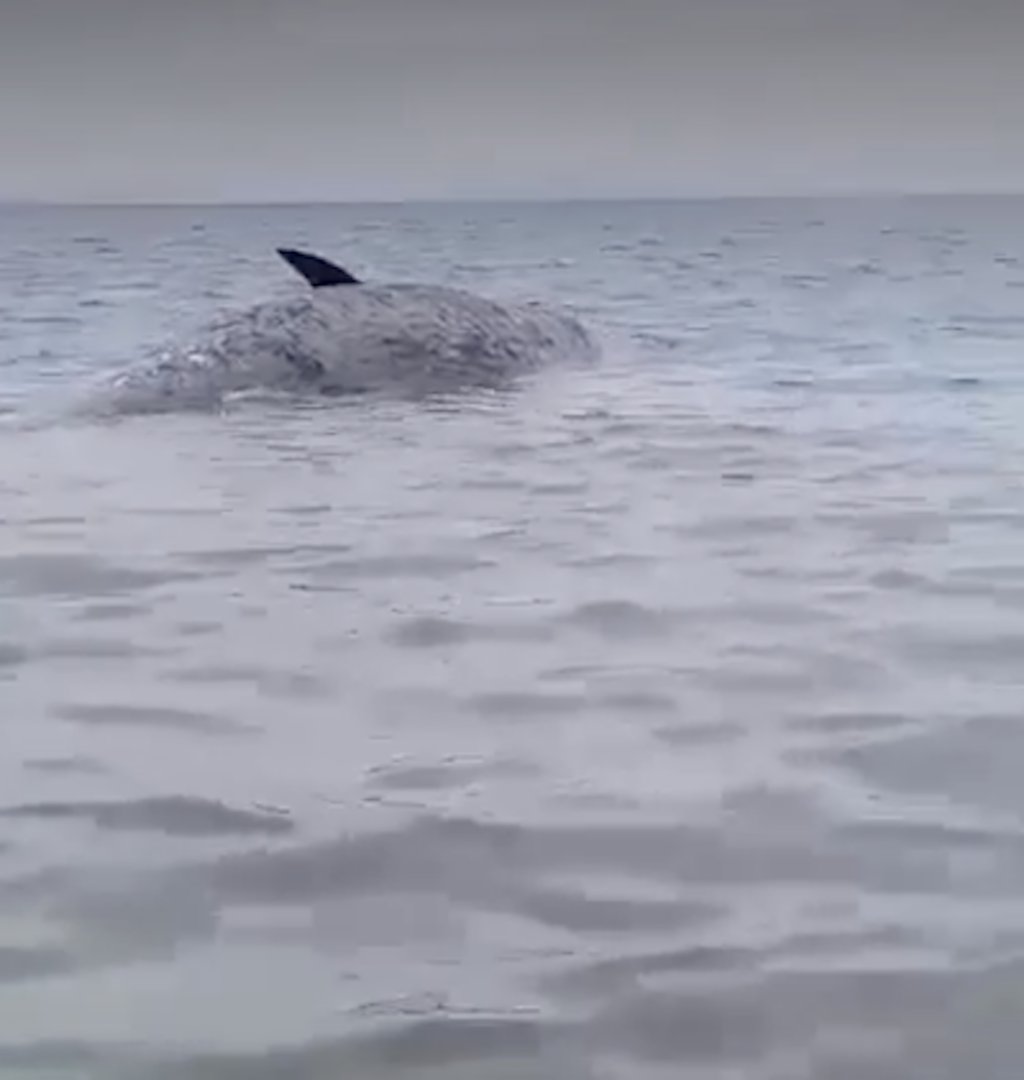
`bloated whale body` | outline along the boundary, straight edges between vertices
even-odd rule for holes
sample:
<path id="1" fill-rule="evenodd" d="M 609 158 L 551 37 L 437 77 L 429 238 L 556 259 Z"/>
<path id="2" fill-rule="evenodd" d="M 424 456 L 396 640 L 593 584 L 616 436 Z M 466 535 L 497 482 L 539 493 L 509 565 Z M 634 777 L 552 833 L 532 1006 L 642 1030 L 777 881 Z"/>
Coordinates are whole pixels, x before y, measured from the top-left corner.
<path id="1" fill-rule="evenodd" d="M 506 305 L 451 287 L 414 283 L 366 284 L 340 267 L 317 256 L 281 248 L 278 252 L 312 287 L 300 295 L 266 301 L 212 321 L 189 346 L 166 349 L 155 361 L 116 376 L 108 386 L 108 405 L 119 412 L 154 411 L 186 407 L 216 406 L 231 394 L 263 389 L 338 395 L 383 392 L 401 395 L 419 395 L 473 387 L 498 387 L 519 376 L 560 360 L 593 360 L 598 348 L 586 329 L 572 316 L 531 303 Z"/>

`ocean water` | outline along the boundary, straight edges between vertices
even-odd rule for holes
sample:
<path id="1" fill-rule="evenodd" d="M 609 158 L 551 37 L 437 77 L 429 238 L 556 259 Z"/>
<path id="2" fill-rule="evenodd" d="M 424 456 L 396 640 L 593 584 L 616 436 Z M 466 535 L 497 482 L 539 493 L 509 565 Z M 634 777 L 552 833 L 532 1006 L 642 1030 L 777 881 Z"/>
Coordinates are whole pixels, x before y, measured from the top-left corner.
<path id="1" fill-rule="evenodd" d="M 415 207 L 3 208 L 0 220 L 0 1077 L 321 1080 L 1003 1080 L 1024 1066 L 1024 238 L 1024 199 L 882 199 Z M 63 413 L 78 386 L 223 308 L 268 297 L 289 275 L 272 254 L 276 245 L 308 246 L 368 277 L 418 279 L 573 304 L 606 345 L 592 369 L 554 369 L 509 390 L 416 402 L 248 400 L 226 409 L 99 421 Z"/>

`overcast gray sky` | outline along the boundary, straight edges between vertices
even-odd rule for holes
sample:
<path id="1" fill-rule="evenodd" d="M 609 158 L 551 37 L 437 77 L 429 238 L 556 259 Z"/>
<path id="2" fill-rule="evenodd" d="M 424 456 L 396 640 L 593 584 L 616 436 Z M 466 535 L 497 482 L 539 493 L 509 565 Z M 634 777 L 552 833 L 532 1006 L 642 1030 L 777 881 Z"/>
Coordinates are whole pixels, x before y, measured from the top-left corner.
<path id="1" fill-rule="evenodd" d="M 1024 0 L 528 0 L 0 0 L 0 198 L 166 201 L 713 194 L 850 190 L 1024 190 Z"/>

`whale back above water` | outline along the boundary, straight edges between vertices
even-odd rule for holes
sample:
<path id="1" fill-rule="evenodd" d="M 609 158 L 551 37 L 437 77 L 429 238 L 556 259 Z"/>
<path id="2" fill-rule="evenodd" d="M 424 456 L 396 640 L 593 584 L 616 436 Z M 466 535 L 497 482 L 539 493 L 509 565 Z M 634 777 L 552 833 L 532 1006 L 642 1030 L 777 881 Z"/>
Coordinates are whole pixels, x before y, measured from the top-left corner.
<path id="1" fill-rule="evenodd" d="M 217 404 L 233 393 L 264 389 L 336 395 L 382 392 L 414 396 L 474 387 L 494 388 L 559 360 L 592 360 L 598 351 L 589 334 L 573 316 L 532 302 L 507 304 L 448 286 L 413 283 L 368 284 L 324 258 L 292 249 L 278 249 L 278 253 L 312 288 L 297 295 L 267 300 L 213 319 L 188 345 L 164 349 L 154 361 L 115 377 L 112 406 L 119 411 L 150 411 Z"/>

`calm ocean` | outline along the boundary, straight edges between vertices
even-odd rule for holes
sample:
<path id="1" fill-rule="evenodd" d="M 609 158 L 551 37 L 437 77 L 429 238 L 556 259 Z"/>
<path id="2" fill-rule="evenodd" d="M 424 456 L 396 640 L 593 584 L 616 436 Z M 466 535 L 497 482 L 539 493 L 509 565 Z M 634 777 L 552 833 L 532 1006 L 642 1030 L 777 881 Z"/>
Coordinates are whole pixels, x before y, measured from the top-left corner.
<path id="1" fill-rule="evenodd" d="M 163 1080 L 1010 1080 L 1024 1068 L 1024 198 L 528 205 L 0 209 L 0 1076 Z M 106 422 L 62 418 L 65 398 L 97 375 L 226 307 L 266 298 L 290 278 L 276 245 L 306 246 L 369 278 L 437 281 L 501 297 L 551 299 L 573 305 L 606 342 L 600 365 L 547 372 L 512 390 L 426 402 L 242 401 L 222 414 L 187 412 Z"/>

